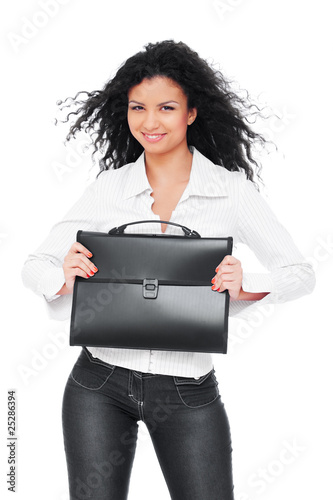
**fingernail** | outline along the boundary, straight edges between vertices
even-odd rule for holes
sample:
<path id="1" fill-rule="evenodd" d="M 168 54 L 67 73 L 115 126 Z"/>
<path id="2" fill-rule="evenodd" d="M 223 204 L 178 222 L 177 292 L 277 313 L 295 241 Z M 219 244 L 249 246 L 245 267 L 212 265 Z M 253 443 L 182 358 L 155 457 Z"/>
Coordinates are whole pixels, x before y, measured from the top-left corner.
<path id="1" fill-rule="evenodd" d="M 88 273 L 87 276 L 89 279 L 91 277 Z"/>
<path id="2" fill-rule="evenodd" d="M 214 284 L 216 280 L 215 281 L 215 277 L 210 281 Z"/>
<path id="3" fill-rule="evenodd" d="M 95 272 L 99 271 L 98 270 L 98 269 L 95 265 L 93 268 L 94 273 Z"/>
<path id="4" fill-rule="evenodd" d="M 214 285 L 210 288 L 212 288 L 212 290 L 216 290 L 216 288 L 217 290 L 216 285 Z"/>
<path id="5" fill-rule="evenodd" d="M 217 267 L 215 270 L 215 272 L 218 272 L 219 268 Z"/>
<path id="6" fill-rule="evenodd" d="M 86 255 L 90 258 L 90 256 L 91 258 L 93 254 L 90 252 Z"/>

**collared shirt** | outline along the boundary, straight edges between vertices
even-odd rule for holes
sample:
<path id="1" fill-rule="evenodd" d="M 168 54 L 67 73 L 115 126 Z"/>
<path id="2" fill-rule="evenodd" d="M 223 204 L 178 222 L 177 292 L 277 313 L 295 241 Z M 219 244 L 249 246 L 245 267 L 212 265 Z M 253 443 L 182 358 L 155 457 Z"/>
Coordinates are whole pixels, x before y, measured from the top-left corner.
<path id="1" fill-rule="evenodd" d="M 313 270 L 296 247 L 289 233 L 279 222 L 265 200 L 251 181 L 247 180 L 244 172 L 231 172 L 221 166 L 215 165 L 192 146 L 193 155 L 190 179 L 177 205 L 171 215 L 170 221 L 182 224 L 197 231 L 203 237 L 219 237 L 232 236 L 235 248 L 238 243 L 244 243 L 252 250 L 267 272 L 243 273 L 242 290 L 249 292 L 269 292 L 260 304 L 277 303 L 295 299 L 312 291 L 315 281 Z M 33 254 L 29 255 L 22 272 L 23 282 L 36 293 L 45 297 L 52 316 L 63 320 L 70 317 L 72 295 L 56 296 L 65 281 L 62 265 L 65 257 L 76 238 L 77 230 L 82 230 L 107 232 L 113 227 L 140 220 L 151 219 L 159 221 L 160 217 L 152 211 L 153 198 L 145 167 L 145 157 L 143 152 L 137 161 L 117 169 L 102 172 L 60 222 L 53 227 L 48 237 Z M 113 365 L 121 366 L 143 372 L 190 377 L 198 377 L 207 373 L 213 367 L 211 355 L 206 353 L 192 353 L 167 351 L 88 347 L 93 356 Z M 251 301 L 230 301 L 230 315 L 245 318 L 257 302 Z M 125 232 L 162 234 L 161 224 L 141 224 L 128 227 Z M 183 235 L 182 230 L 169 224 L 164 234 L 174 234 Z"/>

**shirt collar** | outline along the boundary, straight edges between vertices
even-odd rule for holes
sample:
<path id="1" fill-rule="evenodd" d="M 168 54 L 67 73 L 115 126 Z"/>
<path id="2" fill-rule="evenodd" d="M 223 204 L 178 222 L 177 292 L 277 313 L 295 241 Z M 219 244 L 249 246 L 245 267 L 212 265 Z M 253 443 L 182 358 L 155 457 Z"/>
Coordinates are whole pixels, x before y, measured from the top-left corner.
<path id="1" fill-rule="evenodd" d="M 145 160 L 144 153 L 144 151 L 135 162 L 131 164 L 128 174 L 123 192 L 122 198 L 127 199 L 137 195 L 149 189 L 152 193 L 152 189 L 150 185 L 146 174 L 145 165 Z"/>
<path id="2" fill-rule="evenodd" d="M 228 196 L 228 185 L 224 167 L 216 165 L 208 159 L 194 147 L 190 145 L 190 149 L 193 154 L 192 164 L 189 182 L 185 190 L 184 194 L 186 198 L 190 196 L 195 196 L 215 197 Z M 127 199 L 140 194 L 145 191 L 153 191 L 150 185 L 146 173 L 144 151 L 135 162 L 131 164 L 125 186 L 123 192 L 122 198 Z"/>

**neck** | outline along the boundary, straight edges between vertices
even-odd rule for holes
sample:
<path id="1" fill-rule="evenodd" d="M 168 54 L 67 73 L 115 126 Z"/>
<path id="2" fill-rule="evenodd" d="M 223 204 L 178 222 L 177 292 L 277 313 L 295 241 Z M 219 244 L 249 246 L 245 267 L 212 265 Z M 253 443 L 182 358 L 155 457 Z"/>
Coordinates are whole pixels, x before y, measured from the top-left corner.
<path id="1" fill-rule="evenodd" d="M 189 180 L 192 164 L 192 160 L 193 156 L 186 144 L 186 148 L 184 148 L 163 154 L 156 154 L 145 152 L 145 162 L 147 178 L 151 185 L 156 183 L 163 184 L 171 184 L 181 182 L 185 182 Z"/>

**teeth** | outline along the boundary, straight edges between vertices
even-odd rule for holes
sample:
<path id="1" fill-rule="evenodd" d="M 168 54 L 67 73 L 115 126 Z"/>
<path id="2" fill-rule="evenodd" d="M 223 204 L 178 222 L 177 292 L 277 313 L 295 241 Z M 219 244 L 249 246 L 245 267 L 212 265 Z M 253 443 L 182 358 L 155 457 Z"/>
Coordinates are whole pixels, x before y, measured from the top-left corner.
<path id="1" fill-rule="evenodd" d="M 162 135 L 150 135 L 146 134 L 147 137 L 151 139 L 155 139 L 161 136 Z"/>

